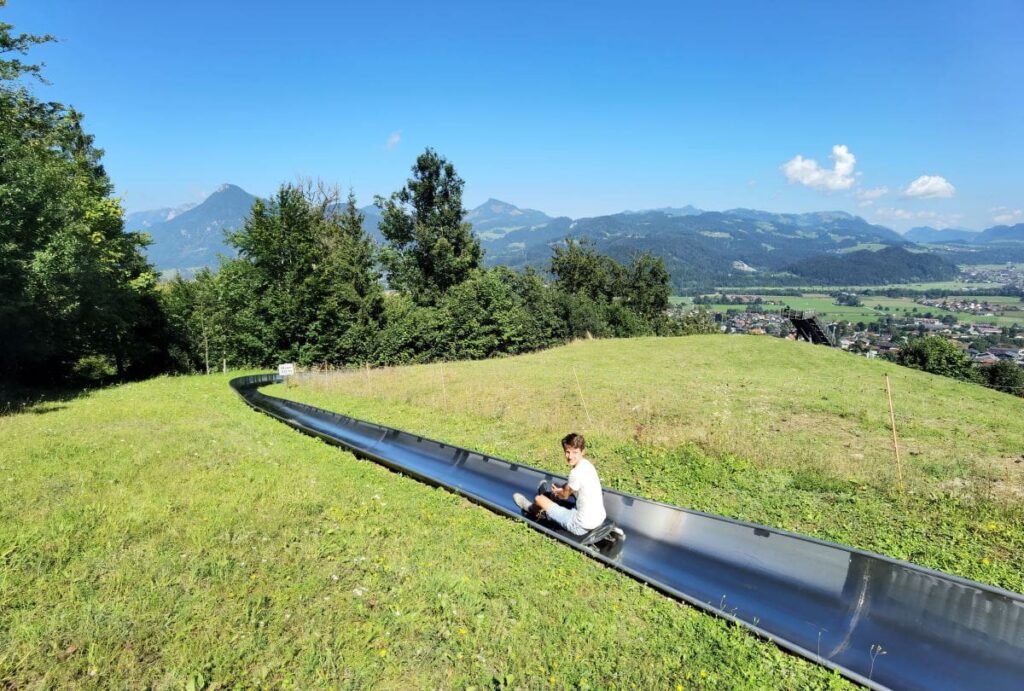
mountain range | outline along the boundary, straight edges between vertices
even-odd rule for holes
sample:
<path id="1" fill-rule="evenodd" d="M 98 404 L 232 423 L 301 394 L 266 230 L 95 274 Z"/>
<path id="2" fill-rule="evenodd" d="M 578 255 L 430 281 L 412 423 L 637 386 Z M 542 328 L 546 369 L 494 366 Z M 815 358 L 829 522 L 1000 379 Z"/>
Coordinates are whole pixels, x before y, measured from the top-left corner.
<path id="1" fill-rule="evenodd" d="M 551 245 L 567 237 L 588 238 L 598 251 L 624 262 L 644 251 L 663 257 L 677 289 L 684 290 L 716 283 L 761 282 L 770 274 L 790 271 L 808 259 L 851 254 L 861 264 L 871 260 L 870 253 L 888 247 L 909 247 L 944 258 L 950 266 L 966 253 L 989 262 L 990 256 L 1024 253 L 1024 225 L 995 227 L 979 232 L 957 229 L 916 228 L 905 235 L 842 211 L 789 214 L 738 208 L 720 212 L 706 211 L 690 206 L 633 211 L 588 218 L 552 217 L 539 210 L 525 209 L 493 198 L 468 211 L 466 217 L 482 243 L 487 265 L 543 267 L 551 257 Z M 216 267 L 218 255 L 233 256 L 225 241 L 225 231 L 240 228 L 257 198 L 235 185 L 225 184 L 197 206 L 139 212 L 127 215 L 126 229 L 148 231 L 154 240 L 147 254 L 158 269 L 189 274 L 204 266 Z M 378 243 L 383 239 L 378 228 L 380 211 L 372 205 L 363 208 L 365 229 Z M 891 254 L 884 263 L 879 256 L 880 271 L 897 271 Z M 911 280 L 911 276 L 889 275 L 887 281 Z M 831 268 L 852 265 L 847 261 L 827 264 Z"/>
<path id="2" fill-rule="evenodd" d="M 189 275 L 202 267 L 217 267 L 218 255 L 234 256 L 234 251 L 226 243 L 226 231 L 241 228 L 256 198 L 238 186 L 225 183 L 201 203 L 193 206 L 133 213 L 126 216 L 126 229 L 130 231 L 144 230 L 150 234 L 153 243 L 147 248 L 148 259 L 161 271 L 174 271 Z"/>
<path id="3" fill-rule="evenodd" d="M 1001 225 L 978 231 L 960 228 L 954 228 L 938 229 L 926 226 L 912 228 L 903 237 L 913 242 L 933 244 L 956 243 L 985 244 L 1003 242 L 1024 242 L 1024 222 L 1013 226 Z"/>

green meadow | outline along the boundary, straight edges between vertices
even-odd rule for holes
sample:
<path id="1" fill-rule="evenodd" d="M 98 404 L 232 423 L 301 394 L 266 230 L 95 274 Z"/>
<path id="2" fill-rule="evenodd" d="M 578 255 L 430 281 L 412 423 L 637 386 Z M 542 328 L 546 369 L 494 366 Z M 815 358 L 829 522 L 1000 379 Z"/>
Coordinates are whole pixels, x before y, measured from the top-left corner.
<path id="1" fill-rule="evenodd" d="M 591 455 L 609 486 L 663 501 L 805 533 L 893 556 L 1015 590 L 1024 590 L 1021 571 L 1024 542 L 1024 400 L 995 391 L 805 343 L 758 337 L 709 336 L 684 338 L 589 341 L 522 357 L 402 368 L 334 372 L 271 388 L 278 394 L 553 470 L 563 467 L 556 440 L 569 429 L 582 432 L 590 439 Z M 890 375 L 901 461 L 895 461 L 884 375 Z"/>
<path id="2" fill-rule="evenodd" d="M 980 315 L 934 307 L 917 303 L 911 298 L 893 298 L 882 296 L 861 296 L 862 306 L 835 305 L 835 299 L 827 294 L 808 293 L 802 296 L 784 296 L 762 295 L 765 311 L 779 311 L 785 306 L 798 310 L 813 311 L 824 318 L 832 320 L 861 321 L 869 322 L 885 316 L 912 316 L 930 313 L 935 318 L 951 315 L 961 322 L 987 324 L 1002 326 L 1024 326 L 1024 303 L 1017 297 L 998 296 L 972 299 L 984 300 L 1012 308 L 993 316 Z M 705 304 L 709 311 L 726 313 L 729 309 L 743 311 L 747 306 L 724 303 Z M 671 303 L 678 306 L 693 306 L 692 298 L 675 296 Z M 953 296 L 947 300 L 962 299 L 967 296 Z M 739 292 L 746 295 L 757 295 L 757 292 Z"/>
<path id="3" fill-rule="evenodd" d="M 228 375 L 161 378 L 28 405 L 0 416 L 0 683 L 6 688 L 184 688 L 345 686 L 391 688 L 842 688 L 847 682 L 738 628 L 684 606 L 513 521 L 304 436 L 244 405 L 227 386 Z M 557 442 L 570 429 L 585 433 L 606 485 L 653 498 L 836 540 L 1020 591 L 1024 534 L 1021 506 L 1024 399 L 800 343 L 768 338 L 711 337 L 588 341 L 521 357 L 389 369 L 344 371 L 268 388 L 272 392 L 554 470 L 564 470 Z M 902 456 L 900 473 L 894 464 L 882 374 L 891 374 Z"/>
<path id="4" fill-rule="evenodd" d="M 785 289 L 803 292 L 832 292 L 836 291 L 863 292 L 867 290 L 876 291 L 890 289 L 912 290 L 916 291 L 941 290 L 956 291 L 961 290 L 968 293 L 973 290 L 980 290 L 998 288 L 1004 284 L 996 282 L 969 282 L 953 280 L 955 281 L 944 281 L 879 285 L 858 285 L 836 286 L 813 285 L 793 286 L 732 286 L 716 287 L 716 292 L 721 292 L 743 294 L 756 294 L 761 291 Z"/>

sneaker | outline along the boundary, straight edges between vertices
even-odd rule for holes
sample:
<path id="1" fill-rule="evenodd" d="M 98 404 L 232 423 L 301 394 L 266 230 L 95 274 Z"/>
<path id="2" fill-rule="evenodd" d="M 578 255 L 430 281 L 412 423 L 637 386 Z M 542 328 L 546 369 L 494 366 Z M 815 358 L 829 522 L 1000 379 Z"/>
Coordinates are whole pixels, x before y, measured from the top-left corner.
<path id="1" fill-rule="evenodd" d="M 514 493 L 513 498 L 517 506 L 524 512 L 529 513 L 531 510 L 532 502 L 523 495 L 519 493 Z"/>

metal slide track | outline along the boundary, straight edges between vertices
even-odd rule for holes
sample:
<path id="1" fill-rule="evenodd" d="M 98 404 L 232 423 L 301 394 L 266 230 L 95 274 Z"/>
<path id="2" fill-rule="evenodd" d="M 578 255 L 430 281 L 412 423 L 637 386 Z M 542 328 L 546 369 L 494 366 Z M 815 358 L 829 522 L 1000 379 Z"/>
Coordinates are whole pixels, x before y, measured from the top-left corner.
<path id="1" fill-rule="evenodd" d="M 533 527 L 669 595 L 744 626 L 783 647 L 874 689 L 1024 689 L 1024 596 L 890 558 L 788 532 L 664 504 L 612 490 L 604 490 L 607 513 L 628 535 L 621 554 L 612 560 L 535 523 Z M 562 478 L 541 470 L 259 392 L 258 387 L 281 381 L 275 374 L 232 379 L 231 385 L 247 403 L 295 428 L 432 485 L 444 487 L 502 515 L 525 521 L 512 500 L 513 491 L 531 493 L 540 481 Z"/>

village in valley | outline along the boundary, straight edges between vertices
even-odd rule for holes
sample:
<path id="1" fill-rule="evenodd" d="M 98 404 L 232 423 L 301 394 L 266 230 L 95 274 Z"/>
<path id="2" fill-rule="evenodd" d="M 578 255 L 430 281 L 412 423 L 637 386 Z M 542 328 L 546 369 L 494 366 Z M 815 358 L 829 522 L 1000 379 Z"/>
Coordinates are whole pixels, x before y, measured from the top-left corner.
<path id="1" fill-rule="evenodd" d="M 828 329 L 836 347 L 870 358 L 895 356 L 908 339 L 928 335 L 943 336 L 967 353 L 976 364 L 983 366 L 1009 360 L 1024 368 L 1024 268 L 1012 265 L 963 268 L 959 288 L 964 294 L 952 294 L 948 288 L 931 287 L 925 284 L 908 288 L 894 286 L 852 289 L 767 289 L 755 293 L 724 290 L 682 300 L 673 309 L 683 312 L 702 306 L 710 312 L 723 333 L 761 335 L 795 339 L 798 333 L 784 313 L 787 309 L 799 309 L 818 316 Z"/>

